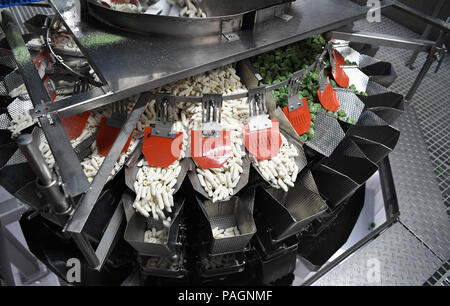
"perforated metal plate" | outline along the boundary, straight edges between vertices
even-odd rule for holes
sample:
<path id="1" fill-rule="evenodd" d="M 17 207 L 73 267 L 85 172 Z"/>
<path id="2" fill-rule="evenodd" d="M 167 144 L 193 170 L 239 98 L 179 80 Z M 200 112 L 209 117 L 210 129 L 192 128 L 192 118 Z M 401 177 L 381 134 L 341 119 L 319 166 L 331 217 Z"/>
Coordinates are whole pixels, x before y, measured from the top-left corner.
<path id="1" fill-rule="evenodd" d="M 354 118 L 352 119 L 358 120 L 364 108 L 364 104 L 353 92 L 353 91 L 345 89 L 335 89 L 336 93 L 340 103 L 339 109 L 337 110 L 344 110 L 349 118 Z"/>
<path id="2" fill-rule="evenodd" d="M 328 157 L 334 150 L 338 145 L 345 135 L 337 119 L 333 117 L 320 112 L 316 113 L 315 130 L 315 136 L 311 139 L 306 142 L 306 145 L 318 152 Z"/>
<path id="3" fill-rule="evenodd" d="M 8 115 L 9 114 L 4 113 L 2 114 L 0 114 L 0 129 L 4 130 L 7 129 L 10 123 L 10 119 Z"/>
<path id="4" fill-rule="evenodd" d="M 367 55 L 361 54 L 359 64 L 360 69 L 365 67 L 376 63 L 380 61 L 375 58 Z"/>
<path id="5" fill-rule="evenodd" d="M 8 112 L 12 119 L 13 119 L 26 112 L 33 108 L 33 104 L 32 104 L 31 100 L 27 99 L 23 100 L 21 96 L 19 96 L 8 105 L 7 108 Z"/>

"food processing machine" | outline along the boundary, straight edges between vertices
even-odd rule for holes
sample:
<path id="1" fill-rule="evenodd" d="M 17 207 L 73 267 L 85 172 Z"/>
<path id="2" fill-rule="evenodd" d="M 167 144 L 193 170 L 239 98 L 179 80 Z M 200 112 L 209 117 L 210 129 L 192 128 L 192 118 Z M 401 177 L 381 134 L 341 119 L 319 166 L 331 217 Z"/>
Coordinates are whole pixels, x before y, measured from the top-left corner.
<path id="1" fill-rule="evenodd" d="M 21 218 L 22 229 L 32 252 L 62 280 L 66 282 L 67 259 L 78 258 L 82 263 L 83 284 L 149 284 L 198 283 L 269 284 L 282 281 L 295 270 L 297 257 L 312 271 L 320 271 L 306 282 L 311 282 L 326 270 L 322 267 L 347 239 L 364 204 L 365 182 L 377 172 L 383 189 L 385 221 L 326 268 L 336 264 L 396 221 L 398 212 L 387 155 L 395 148 L 400 131 L 391 126 L 404 110 L 404 97 L 388 90 L 396 76 L 391 64 L 373 59 L 372 45 L 384 45 L 430 52 L 429 57 L 407 97 L 411 97 L 436 56 L 440 62 L 446 51 L 442 44 L 449 25 L 427 17 L 427 21 L 441 26 L 441 34 L 436 42 L 351 32 L 351 22 L 366 16 L 368 8 L 348 0 L 246 1 L 201 1 L 198 6 L 205 14 L 204 18 L 179 16 L 183 9 L 170 1 L 158 1 L 143 12 L 120 11 L 104 1 L 71 1 L 49 0 L 53 15 L 28 21 L 29 37 L 23 37 L 16 22 L 8 12 L 3 11 L 1 25 L 11 52 L 4 53 L 2 65 L 11 68 L 16 83 L 7 86 L 2 113 L 1 185 L 32 209 Z M 300 153 L 295 159 L 296 171 L 293 187 L 286 190 L 272 186 L 254 160 L 243 158 L 242 173 L 232 195 L 216 203 L 206 191 L 196 173 L 200 163 L 189 157 L 182 158 L 173 197 L 174 204 L 169 226 L 138 213 L 133 205 L 138 167 L 145 140 L 138 143 L 114 174 L 109 176 L 151 99 L 164 106 L 198 103 L 220 113 L 223 102 L 247 98 L 262 113 L 278 120 L 281 133 Z M 343 63 L 343 70 L 359 92 L 334 88 L 335 96 L 340 102 L 339 109 L 314 112 L 314 134 L 302 139 L 289 117 L 302 101 L 289 102 L 284 113 L 271 93 L 285 86 L 291 88 L 313 70 L 317 70 L 321 94 L 325 98 L 327 87 L 326 74 L 329 69 L 340 86 L 337 49 L 346 60 L 357 58 L 359 63 Z M 129 104 L 128 117 L 120 121 L 117 132 L 95 176 L 89 181 L 80 163 L 86 157 L 95 137 L 89 137 L 73 148 L 63 120 L 116 103 Z M 297 42 L 322 33 L 328 41 L 313 61 L 287 78 L 269 84 L 251 58 Z M 247 90 L 213 96 L 180 96 L 156 90 L 166 85 L 231 64 Z M 24 128 L 15 140 L 6 128 L 13 116 L 27 111 L 36 123 Z M 58 26 L 72 38 L 77 47 L 69 50 L 57 48 L 51 43 L 52 33 Z M 60 75 L 69 76 L 70 88 L 57 88 L 42 75 L 56 73 L 57 69 L 63 69 Z M 147 229 L 161 230 L 167 227 L 167 240 L 160 242 L 143 241 Z M 218 239 L 213 232 L 213 228 L 239 228 L 238 235 Z M 54 159 L 55 167 L 50 167 L 40 149 L 45 138 Z M 44 50 L 55 67 L 39 66 L 35 59 Z M 169 116 L 153 124 L 151 128 L 163 132 Z M 10 94 L 22 84 L 26 86 L 28 96 Z M 396 5 L 405 10 L 411 9 L 393 1 L 381 1 L 383 7 Z M 82 68 L 73 64 L 75 59 L 83 61 Z M 343 110 L 346 117 L 336 115 Z"/>

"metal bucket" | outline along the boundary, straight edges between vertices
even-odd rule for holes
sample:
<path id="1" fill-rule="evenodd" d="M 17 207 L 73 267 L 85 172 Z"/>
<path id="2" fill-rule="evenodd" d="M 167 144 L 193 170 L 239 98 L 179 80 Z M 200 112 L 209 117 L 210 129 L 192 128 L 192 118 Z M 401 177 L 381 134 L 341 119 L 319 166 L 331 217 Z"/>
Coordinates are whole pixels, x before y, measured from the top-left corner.
<path id="1" fill-rule="evenodd" d="M 166 278 L 177 279 L 185 278 L 187 276 L 188 272 L 185 266 L 184 261 L 184 253 L 180 253 L 179 257 L 173 258 L 167 258 L 167 260 L 172 261 L 176 261 L 176 269 L 172 270 L 172 269 L 149 267 L 148 268 L 147 263 L 150 258 L 145 256 L 141 256 L 139 260 L 141 263 L 141 273 L 147 276 L 153 276 Z"/>
<path id="2" fill-rule="evenodd" d="M 392 63 L 380 61 L 364 67 L 361 67 L 361 71 L 367 75 L 368 75 L 370 80 L 375 82 L 387 88 L 397 79 L 397 75 Z"/>
<path id="3" fill-rule="evenodd" d="M 185 236 L 183 229 L 180 228 L 180 243 L 181 247 L 178 249 L 176 254 L 170 257 L 148 256 L 138 256 L 138 262 L 140 265 L 140 269 L 142 274 L 148 276 L 154 276 L 173 279 L 178 279 L 185 278 L 188 273 L 186 266 L 186 249 L 182 246 L 184 246 Z M 150 259 L 156 259 L 165 260 L 169 265 L 174 264 L 176 268 L 166 267 L 152 267 L 147 264 Z"/>
<path id="4" fill-rule="evenodd" d="M 399 94 L 391 92 L 382 93 L 361 98 L 365 105 L 367 110 L 372 111 L 389 124 L 393 124 L 404 111 L 405 104 L 403 96 Z"/>
<path id="5" fill-rule="evenodd" d="M 257 268 L 257 273 L 263 284 L 270 284 L 295 270 L 296 264 L 298 244 L 298 239 L 294 236 L 287 239 L 280 243 L 273 245 L 264 240 L 264 237 L 257 235 L 253 241 L 259 258 L 259 262 Z"/>
<path id="6" fill-rule="evenodd" d="M 401 132 L 391 126 L 363 126 L 357 125 L 350 128 L 347 132 L 346 137 L 350 137 L 361 150 L 373 163 L 377 163 L 386 157 L 395 147 L 398 141 Z"/>
<path id="7" fill-rule="evenodd" d="M 197 270 L 200 276 L 207 279 L 217 277 L 222 277 L 227 275 L 239 273 L 244 271 L 246 263 L 245 255 L 242 251 L 237 253 L 220 255 L 210 255 L 204 254 L 200 256 L 199 260 L 196 265 Z M 222 256 L 231 256 L 235 255 L 235 263 L 221 267 L 213 268 L 208 268 L 205 264 L 204 260 L 212 260 L 215 258 Z"/>
<path id="8" fill-rule="evenodd" d="M 327 201 L 328 206 L 332 209 L 336 208 L 339 204 L 349 196 L 371 176 L 377 171 L 378 167 L 371 161 L 367 157 L 358 147 L 353 140 L 346 138 L 341 143 L 332 155 L 328 158 L 324 159 L 313 167 L 312 172 L 320 193 Z"/>
<path id="9" fill-rule="evenodd" d="M 199 7 L 209 16 L 219 16 L 232 15 L 257 10 L 284 3 L 290 2 L 290 0 L 248 0 L 244 1 L 240 0 L 229 0 L 225 1 L 221 0 L 203 0 L 199 2 Z"/>
<path id="10" fill-rule="evenodd" d="M 325 212 L 329 208 L 320 196 L 310 170 L 304 169 L 298 176 L 294 187 L 285 192 L 281 189 L 271 188 L 263 190 L 271 196 L 273 200 L 263 201 L 257 203 L 258 210 L 263 213 L 272 229 L 272 240 L 279 241 L 298 233 L 314 220 Z"/>
<path id="11" fill-rule="evenodd" d="M 124 239 L 137 251 L 139 255 L 155 256 L 170 257 L 174 256 L 177 252 L 179 245 L 180 212 L 184 204 L 185 198 L 174 196 L 175 207 L 174 214 L 169 228 L 168 229 L 168 241 L 165 243 L 150 243 L 144 242 L 144 234 L 147 229 L 154 227 L 158 230 L 164 229 L 165 228 L 161 220 L 155 220 L 152 218 L 146 218 L 138 213 L 136 213 L 132 206 L 133 200 L 129 194 L 124 193 L 121 201 L 126 213 L 127 221 L 127 225 L 125 230 Z"/>
<path id="12" fill-rule="evenodd" d="M 164 0 L 160 0 L 163 10 L 159 15 L 124 12 L 118 11 L 100 4 L 97 0 L 87 0 L 89 14 L 95 18 L 108 25 L 113 26 L 123 31 L 134 32 L 144 34 L 151 34 L 170 35 L 188 37 L 194 37 L 219 34 L 223 32 L 222 24 L 227 23 L 232 31 L 236 31 L 240 30 L 243 24 L 243 17 L 245 13 L 256 10 L 271 7 L 275 10 L 277 5 L 289 2 L 289 0 L 258 0 L 246 1 L 230 0 L 225 2 L 220 0 L 202 0 L 199 5 L 209 16 L 205 18 L 195 18 L 179 17 L 179 7 L 171 5 Z"/>
<path id="13" fill-rule="evenodd" d="M 245 190 L 227 201 L 213 203 L 209 200 L 202 202 L 197 196 L 197 201 L 202 211 L 210 226 L 210 231 L 208 235 L 210 240 L 210 254 L 215 255 L 243 251 L 250 241 L 256 231 L 256 226 L 253 217 L 253 210 L 255 194 L 255 189 Z M 229 237 L 218 239 L 214 238 L 212 234 L 212 230 L 217 227 L 221 229 L 231 228 L 230 227 L 238 226 L 240 236 Z"/>

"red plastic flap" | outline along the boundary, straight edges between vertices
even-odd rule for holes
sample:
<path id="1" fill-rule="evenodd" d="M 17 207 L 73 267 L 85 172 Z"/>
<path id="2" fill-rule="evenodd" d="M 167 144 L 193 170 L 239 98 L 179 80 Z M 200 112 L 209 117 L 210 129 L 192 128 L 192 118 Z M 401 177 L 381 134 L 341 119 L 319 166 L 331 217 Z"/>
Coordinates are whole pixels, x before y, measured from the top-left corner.
<path id="1" fill-rule="evenodd" d="M 308 107 L 307 100 L 306 98 L 303 98 L 303 105 L 295 110 L 291 112 L 289 112 L 288 106 L 284 107 L 283 110 L 284 113 L 298 134 L 301 135 L 305 133 L 310 129 L 311 123 L 311 115 Z"/>
<path id="2" fill-rule="evenodd" d="M 167 168 L 176 161 L 180 157 L 182 148 L 183 140 L 183 132 L 178 132 L 174 138 L 170 138 L 155 136 L 151 135 L 152 127 L 145 127 L 143 144 L 142 151 L 147 161 L 150 166 Z"/>
<path id="3" fill-rule="evenodd" d="M 340 53 L 340 52 L 335 49 L 333 49 L 333 55 L 335 60 L 337 64 L 337 65 L 341 65 L 342 66 L 346 65 L 346 63 L 345 59 Z"/>
<path id="4" fill-rule="evenodd" d="M 330 83 L 329 78 L 328 76 L 327 78 L 327 82 L 328 84 L 324 90 L 322 94 L 319 88 L 318 92 L 317 90 L 318 98 L 323 107 L 327 110 L 336 112 L 339 109 L 340 103 L 337 97 L 336 93 Z"/>
<path id="5" fill-rule="evenodd" d="M 72 140 L 80 136 L 82 133 L 85 127 L 87 122 L 90 115 L 90 112 L 86 111 L 80 115 L 78 114 L 65 118 L 61 119 L 61 122 L 70 140 Z"/>
<path id="6" fill-rule="evenodd" d="M 204 169 L 217 168 L 221 168 L 225 163 L 232 155 L 231 142 L 231 138 L 230 131 L 222 130 L 221 133 L 221 137 L 203 137 L 202 130 L 191 130 L 191 155 L 199 167 Z"/>
<path id="7" fill-rule="evenodd" d="M 270 159 L 278 155 L 282 142 L 277 119 L 272 119 L 272 127 L 267 129 L 253 131 L 249 131 L 248 125 L 244 126 L 243 130 L 244 134 L 244 139 L 247 150 L 254 156 L 259 160 L 265 160 Z"/>
<path id="8" fill-rule="evenodd" d="M 106 124 L 107 119 L 106 117 L 102 117 L 98 130 L 96 137 L 96 144 L 100 155 L 105 156 L 108 154 L 112 146 L 120 131 L 120 129 L 110 126 Z M 125 145 L 121 153 L 126 152 L 131 142 L 134 131 L 133 131 L 130 136 Z"/>
<path id="9" fill-rule="evenodd" d="M 349 87 L 349 79 L 347 75 L 341 66 L 345 65 L 345 60 L 340 53 L 335 50 L 333 50 L 334 65 L 332 65 L 332 74 L 334 79 L 339 86 L 345 88 Z"/>

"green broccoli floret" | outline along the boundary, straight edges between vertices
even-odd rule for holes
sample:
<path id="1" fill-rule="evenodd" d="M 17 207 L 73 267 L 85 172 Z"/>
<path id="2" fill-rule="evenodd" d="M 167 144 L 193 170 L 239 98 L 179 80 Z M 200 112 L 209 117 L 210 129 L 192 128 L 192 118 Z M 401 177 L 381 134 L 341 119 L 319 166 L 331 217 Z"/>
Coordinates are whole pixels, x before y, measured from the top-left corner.
<path id="1" fill-rule="evenodd" d="M 345 111 L 346 110 L 339 110 L 337 113 L 338 116 L 341 117 L 346 117 L 347 115 Z"/>
<path id="2" fill-rule="evenodd" d="M 308 136 L 306 134 L 302 134 L 300 137 L 300 138 L 302 142 L 306 142 L 308 140 Z"/>
<path id="3" fill-rule="evenodd" d="M 312 128 L 310 128 L 306 133 L 307 137 L 310 139 L 312 139 L 314 137 L 315 133 L 314 129 Z"/>

